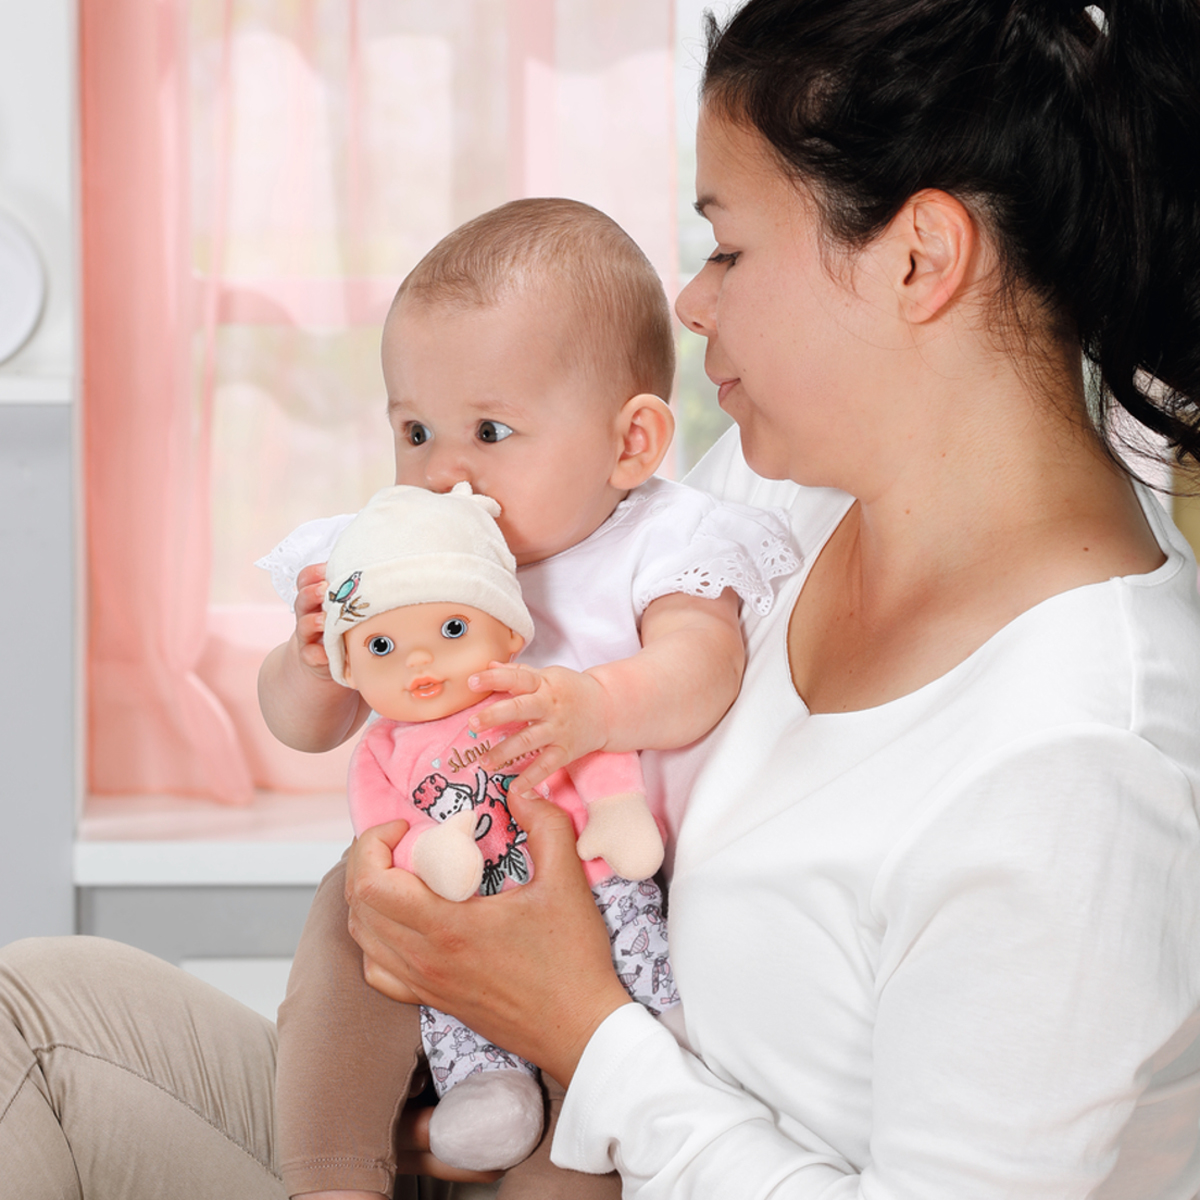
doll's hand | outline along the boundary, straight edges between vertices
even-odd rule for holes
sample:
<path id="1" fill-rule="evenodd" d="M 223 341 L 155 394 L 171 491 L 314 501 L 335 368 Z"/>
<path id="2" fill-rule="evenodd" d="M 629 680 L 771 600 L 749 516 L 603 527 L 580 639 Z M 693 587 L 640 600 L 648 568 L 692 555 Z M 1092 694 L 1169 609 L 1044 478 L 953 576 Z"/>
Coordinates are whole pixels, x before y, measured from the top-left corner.
<path id="1" fill-rule="evenodd" d="M 508 693 L 508 697 L 488 706 L 471 719 L 471 728 L 478 732 L 511 722 L 527 722 L 526 727 L 493 745 L 482 764 L 492 772 L 521 755 L 537 752 L 537 758 L 526 766 L 509 787 L 520 795 L 530 794 L 555 771 L 593 751 L 605 749 L 608 739 L 608 693 L 592 675 L 554 666 L 538 670 L 525 665 L 492 663 L 489 669 L 471 677 L 468 684 L 475 691 Z"/>
<path id="2" fill-rule="evenodd" d="M 329 662 L 323 643 L 325 619 L 323 603 L 327 586 L 326 577 L 326 563 L 308 565 L 300 571 L 296 581 L 298 593 L 294 608 L 296 623 L 294 635 L 301 664 L 323 679 L 330 679 Z"/>

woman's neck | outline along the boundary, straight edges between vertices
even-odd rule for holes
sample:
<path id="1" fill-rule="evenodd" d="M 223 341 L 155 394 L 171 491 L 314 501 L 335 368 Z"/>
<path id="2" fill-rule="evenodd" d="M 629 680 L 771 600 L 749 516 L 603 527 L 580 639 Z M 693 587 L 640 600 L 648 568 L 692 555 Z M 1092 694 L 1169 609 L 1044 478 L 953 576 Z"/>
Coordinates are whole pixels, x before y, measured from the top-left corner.
<path id="1" fill-rule="evenodd" d="M 1060 592 L 1115 576 L 1152 571 L 1164 558 L 1131 484 L 1087 426 L 1078 369 L 1064 362 L 1053 399 L 1013 371 L 996 371 L 960 392 L 949 377 L 930 380 L 921 400 L 922 418 L 892 462 L 877 463 L 871 478 L 847 489 L 860 497 L 817 560 L 795 609 L 789 631 L 789 651 L 795 686 L 813 712 L 869 708 L 910 692 L 949 671 L 1023 611 Z"/>

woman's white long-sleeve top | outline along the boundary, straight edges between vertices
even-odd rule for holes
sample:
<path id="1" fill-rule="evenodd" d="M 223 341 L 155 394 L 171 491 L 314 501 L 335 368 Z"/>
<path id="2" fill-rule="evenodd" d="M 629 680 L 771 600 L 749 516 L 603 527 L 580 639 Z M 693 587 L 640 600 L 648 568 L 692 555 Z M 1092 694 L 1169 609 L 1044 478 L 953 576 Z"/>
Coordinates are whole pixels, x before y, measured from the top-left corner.
<path id="1" fill-rule="evenodd" d="M 677 828 L 670 910 L 671 949 L 692 1054 L 637 1005 L 618 1009 L 593 1036 L 568 1094 L 552 1152 L 556 1163 L 590 1171 L 620 1168 L 628 1197 L 913 1200 L 1189 1200 L 1200 1192 L 1200 608 L 1193 555 L 1151 497 L 1142 500 L 1168 561 L 1155 571 L 1066 591 L 1028 610 L 945 676 L 901 699 L 861 712 L 810 715 L 790 682 L 786 628 L 804 573 L 786 582 L 769 616 L 748 618 L 749 664 L 738 703 L 701 751 L 664 762 L 672 796 L 691 794 Z M 798 545 L 809 565 L 850 504 L 846 496 L 756 480 L 727 441 L 704 466 L 704 485 L 734 500 L 789 507 Z"/>

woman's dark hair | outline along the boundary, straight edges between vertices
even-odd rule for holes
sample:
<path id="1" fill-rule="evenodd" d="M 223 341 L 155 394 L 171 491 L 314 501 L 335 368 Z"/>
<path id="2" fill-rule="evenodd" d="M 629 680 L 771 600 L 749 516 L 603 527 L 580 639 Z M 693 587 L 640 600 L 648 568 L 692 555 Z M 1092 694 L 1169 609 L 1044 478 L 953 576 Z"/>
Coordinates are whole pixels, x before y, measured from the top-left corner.
<path id="1" fill-rule="evenodd" d="M 990 231 L 1001 259 L 1005 293 L 1032 293 L 1062 331 L 1077 337 L 1101 381 L 1098 423 L 1107 430 L 1113 400 L 1168 441 L 1180 462 L 1200 454 L 1200 0 L 1107 0 L 1098 8 L 1063 0 L 751 0 L 721 29 L 709 14 L 704 96 L 727 117 L 753 125 L 772 146 L 785 168 L 812 187 L 829 235 L 847 246 L 865 245 L 922 188 L 941 189 L 959 198 Z"/>

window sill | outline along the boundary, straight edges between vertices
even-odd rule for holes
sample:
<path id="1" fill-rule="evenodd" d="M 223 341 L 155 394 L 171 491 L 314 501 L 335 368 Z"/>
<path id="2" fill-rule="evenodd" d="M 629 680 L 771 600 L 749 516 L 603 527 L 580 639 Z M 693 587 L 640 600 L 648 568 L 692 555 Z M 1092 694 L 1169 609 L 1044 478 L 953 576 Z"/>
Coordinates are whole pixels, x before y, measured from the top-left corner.
<path id="1" fill-rule="evenodd" d="M 315 885 L 340 856 L 353 837 L 343 793 L 298 795 L 261 792 L 247 808 L 231 808 L 192 798 L 157 796 L 88 796 L 73 847 L 73 880 L 76 887 L 233 885 L 246 886 Z"/>

